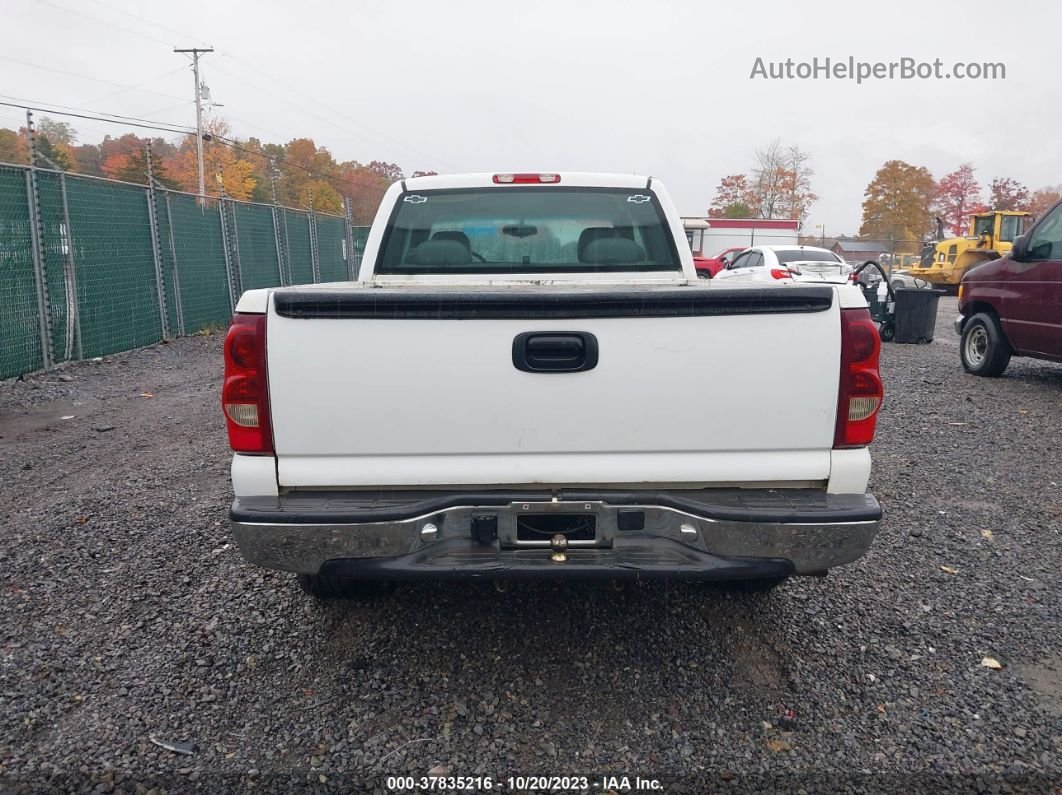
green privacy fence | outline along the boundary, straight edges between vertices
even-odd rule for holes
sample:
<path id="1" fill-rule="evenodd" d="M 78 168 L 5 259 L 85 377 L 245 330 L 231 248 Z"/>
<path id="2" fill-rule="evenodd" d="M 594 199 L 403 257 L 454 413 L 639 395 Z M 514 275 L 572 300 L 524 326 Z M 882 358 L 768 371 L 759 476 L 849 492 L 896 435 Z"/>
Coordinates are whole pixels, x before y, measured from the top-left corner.
<path id="1" fill-rule="evenodd" d="M 199 200 L 195 195 L 37 168 L 0 164 L 0 379 L 49 368 L 57 363 L 119 352 L 227 322 L 243 290 L 308 283 L 356 279 L 368 229 L 351 225 L 348 217 L 226 199 Z"/>

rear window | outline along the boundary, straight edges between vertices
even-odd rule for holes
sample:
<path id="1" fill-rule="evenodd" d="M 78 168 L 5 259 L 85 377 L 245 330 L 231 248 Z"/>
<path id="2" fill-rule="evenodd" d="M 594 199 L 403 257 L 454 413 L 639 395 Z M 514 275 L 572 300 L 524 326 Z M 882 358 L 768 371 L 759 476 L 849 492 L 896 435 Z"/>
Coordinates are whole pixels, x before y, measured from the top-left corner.
<path id="1" fill-rule="evenodd" d="M 778 259 L 779 263 L 784 264 L 799 262 L 822 262 L 834 265 L 841 263 L 840 258 L 831 252 L 797 249 L 792 250 L 779 250 L 775 252 Z"/>
<path id="2" fill-rule="evenodd" d="M 647 190 L 538 187 L 470 189 L 411 192 L 400 197 L 387 228 L 375 272 L 383 274 L 509 273 L 671 271 L 680 269 L 678 254 L 655 196 Z"/>

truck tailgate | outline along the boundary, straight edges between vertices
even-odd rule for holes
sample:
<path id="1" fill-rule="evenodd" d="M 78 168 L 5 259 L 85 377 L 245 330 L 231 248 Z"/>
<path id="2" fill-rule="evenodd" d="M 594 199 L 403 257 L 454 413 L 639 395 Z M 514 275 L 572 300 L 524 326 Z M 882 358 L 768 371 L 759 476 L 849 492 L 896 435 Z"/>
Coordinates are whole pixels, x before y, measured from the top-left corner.
<path id="1" fill-rule="evenodd" d="M 833 287 L 790 285 L 776 288 L 628 287 L 364 288 L 277 291 L 271 298 L 267 323 L 269 393 L 280 487 L 355 487 L 544 484 L 706 484 L 827 480 L 835 425 L 840 354 L 839 311 Z M 563 333 L 597 346 L 597 364 L 581 372 L 527 372 L 516 365 L 529 333 L 540 337 Z"/>

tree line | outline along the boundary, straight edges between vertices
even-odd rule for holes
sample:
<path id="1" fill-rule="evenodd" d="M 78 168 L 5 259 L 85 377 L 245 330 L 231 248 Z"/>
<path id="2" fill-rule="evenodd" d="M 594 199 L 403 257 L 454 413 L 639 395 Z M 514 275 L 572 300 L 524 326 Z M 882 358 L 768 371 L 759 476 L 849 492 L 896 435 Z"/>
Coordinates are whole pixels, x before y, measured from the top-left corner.
<path id="1" fill-rule="evenodd" d="M 269 203 L 275 199 L 280 204 L 342 215 L 344 197 L 351 200 L 354 223 L 370 224 L 383 195 L 391 183 L 406 176 L 397 164 L 375 160 L 365 164 L 355 161 L 338 162 L 327 148 L 316 145 L 312 138 L 297 138 L 283 144 L 269 143 L 253 138 L 238 140 L 231 138 L 229 125 L 223 119 L 212 119 L 203 127 L 205 194 Z M 44 117 L 37 125 L 36 144 L 38 152 L 64 171 L 144 184 L 148 184 L 148 149 L 150 145 L 153 178 L 165 187 L 194 193 L 198 191 L 198 169 L 195 134 L 189 134 L 175 143 L 161 137 L 142 137 L 130 132 L 116 137 L 106 136 L 97 143 L 78 143 L 78 133 L 71 124 Z M 18 130 L 0 129 L 0 162 L 29 164 L 28 130 L 24 127 Z M 411 177 L 435 172 L 417 171 Z"/>
<path id="2" fill-rule="evenodd" d="M 928 169 L 898 160 L 889 160 L 879 169 L 865 190 L 862 221 L 859 233 L 861 237 L 910 241 L 936 236 L 936 218 L 940 219 L 946 232 L 957 237 L 968 235 L 971 215 L 988 210 L 1006 210 L 1028 212 L 1037 217 L 1062 198 L 1062 185 L 1046 186 L 1033 191 L 1011 177 L 996 177 L 991 180 L 986 196 L 971 163 L 964 163 L 955 170 L 936 180 Z"/>
<path id="3" fill-rule="evenodd" d="M 890 160 L 879 169 L 865 189 L 860 237 L 901 242 L 921 241 L 936 234 L 936 219 L 940 218 L 946 230 L 957 237 L 967 234 L 971 215 L 988 209 L 1026 211 L 1037 217 L 1062 197 L 1062 185 L 1042 187 L 1033 191 L 1012 178 L 998 176 L 990 182 L 986 196 L 976 177 L 974 165 L 966 163 L 937 181 L 928 169 L 898 160 Z M 774 218 L 795 219 L 803 226 L 811 206 L 818 198 L 811 188 L 812 171 L 809 154 L 796 145 L 784 145 L 778 140 L 755 152 L 753 168 L 749 172 L 724 176 L 720 182 L 708 211 L 709 218 Z"/>

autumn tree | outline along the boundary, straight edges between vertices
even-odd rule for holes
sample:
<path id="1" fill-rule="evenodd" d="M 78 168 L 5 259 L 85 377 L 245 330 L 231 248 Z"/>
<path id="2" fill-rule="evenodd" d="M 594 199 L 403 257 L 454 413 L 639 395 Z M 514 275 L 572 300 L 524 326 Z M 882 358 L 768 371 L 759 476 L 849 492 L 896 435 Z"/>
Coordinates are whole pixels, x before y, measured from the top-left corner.
<path id="1" fill-rule="evenodd" d="M 79 171 L 141 184 L 147 184 L 147 162 L 146 149 L 150 145 L 152 152 L 153 175 L 157 181 L 168 187 L 177 189 L 182 186 L 167 173 L 165 162 L 177 155 L 178 149 L 163 138 L 151 139 L 128 133 L 116 138 L 108 135 L 98 145 L 83 145 L 75 150 L 79 155 Z"/>
<path id="2" fill-rule="evenodd" d="M 24 137 L 14 130 L 5 128 L 0 130 L 0 162 L 19 164 L 28 164 L 29 160 L 28 149 Z"/>
<path id="3" fill-rule="evenodd" d="M 152 155 L 154 159 L 162 159 L 176 155 L 178 148 L 161 137 L 152 138 L 140 137 L 132 133 L 128 133 L 116 138 L 107 135 L 98 146 L 101 158 L 105 160 L 115 154 L 130 154 L 136 151 L 143 151 L 150 142 L 152 149 Z"/>
<path id="4" fill-rule="evenodd" d="M 206 195 L 218 196 L 223 193 L 228 197 L 241 200 L 250 200 L 256 185 L 253 166 L 248 160 L 244 159 L 228 139 L 229 129 L 228 124 L 219 119 L 211 119 L 205 126 L 203 138 L 205 190 Z M 190 134 L 183 139 L 175 155 L 162 159 L 163 168 L 184 191 L 198 192 L 198 169 L 195 134 Z"/>
<path id="5" fill-rule="evenodd" d="M 284 146 L 279 144 L 265 143 L 253 137 L 241 144 L 240 156 L 251 164 L 255 185 L 252 191 L 251 200 L 265 203 L 272 203 L 274 196 L 273 191 L 276 180 L 282 175 L 276 162 L 284 157 Z"/>
<path id="6" fill-rule="evenodd" d="M 1045 187 L 1034 191 L 1027 205 L 1026 210 L 1038 218 L 1041 216 L 1057 202 L 1062 199 L 1062 185 L 1050 187 Z"/>
<path id="7" fill-rule="evenodd" d="M 969 217 L 983 207 L 980 195 L 981 188 L 974 174 L 975 170 L 971 163 L 964 163 L 955 171 L 944 176 L 937 185 L 935 200 L 935 209 L 955 236 L 960 237 L 965 235 L 969 226 Z"/>
<path id="8" fill-rule="evenodd" d="M 47 117 L 42 117 L 37 126 L 37 132 L 40 137 L 46 137 L 51 141 L 53 145 L 63 145 L 70 146 L 76 143 L 77 139 L 77 134 L 72 125 L 66 122 L 59 122 Z"/>
<path id="9" fill-rule="evenodd" d="M 73 147 L 71 151 L 76 163 L 76 169 L 77 173 L 95 176 L 104 176 L 102 168 L 103 160 L 100 153 L 100 146 L 97 144 L 85 143 Z"/>
<path id="10" fill-rule="evenodd" d="M 74 171 L 75 161 L 69 146 L 62 144 L 55 144 L 48 138 L 44 136 L 38 136 L 36 140 L 36 149 L 45 164 L 52 164 L 61 171 Z"/>
<path id="11" fill-rule="evenodd" d="M 282 156 L 276 160 L 279 175 L 277 179 L 277 199 L 282 204 L 297 207 L 312 207 L 317 211 L 338 214 L 343 212 L 342 197 L 334 185 L 339 167 L 327 148 L 317 147 L 313 139 L 303 138 L 290 141 L 283 148 Z"/>
<path id="12" fill-rule="evenodd" d="M 775 140 L 765 148 L 756 150 L 756 163 L 750 179 L 752 205 L 756 215 L 762 218 L 794 218 L 802 225 L 811 206 L 818 197 L 811 190 L 810 180 L 814 173 L 809 164 L 810 156 L 797 146 L 783 146 L 779 140 Z"/>
<path id="13" fill-rule="evenodd" d="M 340 165 L 339 181 L 341 186 L 351 200 L 353 220 L 356 224 L 363 225 L 371 223 L 379 206 L 381 199 L 393 180 L 381 173 L 379 169 L 373 169 L 355 162 L 346 162 Z"/>
<path id="14" fill-rule="evenodd" d="M 753 212 L 752 205 L 755 201 L 746 174 L 735 174 L 722 177 L 711 205 L 708 210 L 708 216 L 718 218 L 750 218 Z"/>
<path id="15" fill-rule="evenodd" d="M 757 214 L 763 218 L 775 218 L 783 197 L 786 174 L 784 151 L 779 141 L 775 140 L 764 149 L 756 149 L 756 166 L 751 173 L 751 191 Z"/>
<path id="16" fill-rule="evenodd" d="M 879 169 L 867 187 L 864 194 L 862 222 L 859 232 L 860 237 L 906 241 L 920 241 L 932 226 L 932 206 L 936 193 L 936 183 L 927 168 L 915 166 L 899 160 L 889 160 Z"/>
<path id="17" fill-rule="evenodd" d="M 786 148 L 783 159 L 784 176 L 781 185 L 781 198 L 779 202 L 779 217 L 797 220 L 801 228 L 807 217 L 810 206 L 819 198 L 811 191 L 811 177 L 815 174 L 809 165 L 811 155 L 794 145 Z"/>
<path id="18" fill-rule="evenodd" d="M 101 165 L 101 170 L 104 176 L 113 179 L 147 185 L 148 181 L 147 154 L 146 148 L 140 148 L 127 153 L 118 153 L 110 155 Z M 156 182 L 170 189 L 180 189 L 180 184 L 167 173 L 164 161 L 155 158 L 153 152 L 152 175 Z"/>
<path id="19" fill-rule="evenodd" d="M 1020 183 L 1010 178 L 996 177 L 990 184 L 990 195 L 989 204 L 992 209 L 1000 210 L 1025 211 L 1031 197 L 1030 191 Z"/>
<path id="20" fill-rule="evenodd" d="M 404 175 L 399 165 L 375 160 L 370 162 L 367 168 L 371 171 L 392 182 L 395 182 L 403 179 Z"/>
<path id="21" fill-rule="evenodd" d="M 766 147 L 755 151 L 756 164 L 750 174 L 731 174 L 721 180 L 708 212 L 709 217 L 750 217 L 795 219 L 802 227 L 811 206 L 818 198 L 811 189 L 811 177 L 815 174 L 810 165 L 810 155 L 797 145 L 785 146 L 776 140 Z"/>
<path id="22" fill-rule="evenodd" d="M 76 142 L 76 132 L 69 123 L 55 121 L 47 117 L 42 117 L 36 127 L 36 147 L 39 154 L 62 171 L 71 171 L 76 169 L 76 160 L 71 149 Z"/>

